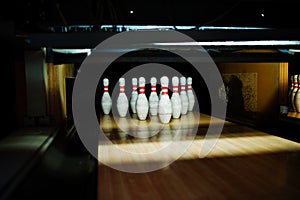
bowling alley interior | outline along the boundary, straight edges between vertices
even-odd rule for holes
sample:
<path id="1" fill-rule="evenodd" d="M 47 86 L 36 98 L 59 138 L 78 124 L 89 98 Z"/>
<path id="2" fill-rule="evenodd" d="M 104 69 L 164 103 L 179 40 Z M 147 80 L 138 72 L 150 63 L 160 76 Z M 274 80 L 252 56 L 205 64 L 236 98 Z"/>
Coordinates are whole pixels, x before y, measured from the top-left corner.
<path id="1" fill-rule="evenodd" d="M 300 199 L 300 26 L 297 22 L 299 9 L 295 1 L 246 0 L 236 1 L 204 1 L 154 0 L 150 1 L 122 0 L 55 0 L 19 0 L 8 2 L 0 8 L 2 127 L 0 138 L 0 200 L 39 199 L 122 200 L 145 199 Z"/>

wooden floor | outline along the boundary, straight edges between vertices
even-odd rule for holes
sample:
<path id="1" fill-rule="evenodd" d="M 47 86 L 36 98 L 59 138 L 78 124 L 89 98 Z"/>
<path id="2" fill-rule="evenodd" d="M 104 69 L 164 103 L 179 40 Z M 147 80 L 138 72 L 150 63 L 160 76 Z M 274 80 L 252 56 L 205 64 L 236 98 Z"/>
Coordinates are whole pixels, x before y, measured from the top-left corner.
<path id="1" fill-rule="evenodd" d="M 224 127 L 218 140 L 205 138 L 211 117 L 203 114 L 190 113 L 179 120 L 172 120 L 170 124 L 163 127 L 152 118 L 152 123 L 129 119 L 119 119 L 115 121 L 109 116 L 101 116 L 100 121 L 101 128 L 112 143 L 108 144 L 99 141 L 99 154 L 98 179 L 98 199 L 114 199 L 118 200 L 145 199 L 300 199 L 300 144 L 247 127 L 229 122 L 224 122 Z M 191 144 L 177 160 L 178 152 L 176 148 L 168 152 L 168 158 L 165 154 L 152 156 L 147 155 L 169 147 L 171 142 L 181 146 L 187 143 Z M 170 163 L 163 168 L 142 173 L 133 173 L 121 171 L 116 169 L 137 169 L 136 166 L 141 166 L 145 169 L 151 169 L 157 162 Z M 199 158 L 199 154 L 207 141 L 217 142 L 208 155 Z M 125 154 L 114 153 L 116 147 Z M 223 121 L 213 118 L 215 125 Z M 193 138 L 193 132 L 198 134 Z M 158 128 L 160 133 L 155 134 Z"/>

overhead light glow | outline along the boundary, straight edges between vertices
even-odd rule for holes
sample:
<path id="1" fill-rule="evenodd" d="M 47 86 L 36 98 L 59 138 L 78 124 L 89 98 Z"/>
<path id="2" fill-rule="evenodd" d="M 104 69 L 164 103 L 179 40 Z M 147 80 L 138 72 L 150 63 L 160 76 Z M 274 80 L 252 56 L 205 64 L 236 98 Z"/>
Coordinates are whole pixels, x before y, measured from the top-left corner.
<path id="1" fill-rule="evenodd" d="M 263 30 L 268 29 L 270 28 L 256 27 L 224 27 L 208 26 L 202 26 L 197 29 L 199 30 Z"/>
<path id="2" fill-rule="evenodd" d="M 161 46 L 268 46 L 295 45 L 300 45 L 300 41 L 290 40 L 261 40 L 259 41 L 223 41 L 203 42 L 184 42 L 158 43 L 154 43 L 154 45 Z"/>
<path id="3" fill-rule="evenodd" d="M 299 53 L 300 53 L 300 49 L 289 49 L 288 51 L 290 52 Z"/>
<path id="4" fill-rule="evenodd" d="M 89 55 L 91 54 L 91 49 L 59 49 L 53 48 L 52 51 L 59 53 L 69 54 L 73 54 L 86 53 Z"/>
<path id="5" fill-rule="evenodd" d="M 112 29 L 117 32 L 136 30 L 196 30 L 200 31 L 207 30 L 260 30 L 269 29 L 271 28 L 257 27 L 228 27 L 206 26 L 200 26 L 202 27 L 194 26 L 188 26 L 166 25 L 119 25 L 111 25 L 107 24 L 107 25 L 79 25 L 57 26 L 52 26 L 50 29 L 54 32 L 82 32 L 80 31 L 87 32 L 91 32 L 95 30 L 104 30 L 108 29 L 110 31 Z M 131 14 L 135 14 L 133 10 L 129 10 L 130 15 Z"/>

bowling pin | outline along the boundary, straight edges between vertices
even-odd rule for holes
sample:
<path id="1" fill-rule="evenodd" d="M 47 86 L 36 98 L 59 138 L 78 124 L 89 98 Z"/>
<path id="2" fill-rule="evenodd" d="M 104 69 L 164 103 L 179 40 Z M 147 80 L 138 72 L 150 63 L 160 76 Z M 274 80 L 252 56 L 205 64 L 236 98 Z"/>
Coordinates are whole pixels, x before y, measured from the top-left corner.
<path id="1" fill-rule="evenodd" d="M 176 76 L 172 77 L 173 92 L 171 97 L 172 107 L 172 117 L 176 119 L 180 117 L 181 113 L 181 100 L 180 96 L 178 92 L 179 78 Z"/>
<path id="2" fill-rule="evenodd" d="M 296 112 L 300 113 L 300 92 L 299 87 L 300 89 L 300 83 L 299 85 L 300 81 L 300 75 L 298 75 L 298 88 L 294 98 L 294 101 Z"/>
<path id="3" fill-rule="evenodd" d="M 189 77 L 187 79 L 187 87 L 188 85 L 187 93 L 189 105 L 188 107 L 188 111 L 192 111 L 195 103 L 195 98 L 192 88 L 192 79 L 193 78 Z"/>
<path id="4" fill-rule="evenodd" d="M 103 81 L 104 88 L 104 92 L 102 96 L 101 103 L 102 109 L 104 114 L 109 114 L 111 110 L 112 104 L 111 96 L 110 96 L 108 88 L 109 84 L 109 80 L 108 78 L 104 78 Z"/>
<path id="5" fill-rule="evenodd" d="M 136 114 L 136 103 L 138 95 L 137 88 L 137 78 L 132 78 L 132 88 L 133 86 L 132 91 L 130 101 L 131 110 L 133 114 Z"/>
<path id="6" fill-rule="evenodd" d="M 149 98 L 150 114 L 150 115 L 155 116 L 157 115 L 158 110 L 158 106 L 159 98 L 156 92 L 156 87 L 157 79 L 154 77 L 153 76 L 150 80 L 151 86 L 151 92 Z"/>
<path id="7" fill-rule="evenodd" d="M 288 99 L 288 103 L 289 111 L 293 111 L 292 102 L 291 96 L 294 88 L 294 80 L 293 75 L 290 76 L 291 86 L 289 90 Z"/>
<path id="8" fill-rule="evenodd" d="M 295 103 L 294 99 L 295 101 L 295 96 L 297 92 L 298 88 L 298 75 L 294 75 L 293 78 L 294 76 L 294 87 L 291 95 L 291 99 L 292 109 L 294 113 L 296 110 Z"/>
<path id="9" fill-rule="evenodd" d="M 125 78 L 120 78 L 119 81 L 120 92 L 118 96 L 117 103 L 117 109 L 120 116 L 121 117 L 125 117 L 127 113 L 129 106 L 128 98 L 127 97 L 125 93 Z"/>
<path id="10" fill-rule="evenodd" d="M 189 104 L 188 97 L 186 93 L 186 79 L 185 77 L 181 77 L 180 80 L 181 89 L 180 94 L 182 107 L 181 110 L 181 114 L 187 114 Z"/>
<path id="11" fill-rule="evenodd" d="M 144 77 L 140 77 L 139 80 L 139 92 L 136 104 L 137 117 L 138 115 L 139 120 L 146 120 L 149 110 L 149 103 L 147 98 L 145 94 L 145 79 Z"/>
<path id="12" fill-rule="evenodd" d="M 161 97 L 159 101 L 159 104 L 158 113 L 160 121 L 164 124 L 169 123 L 170 119 L 171 119 L 172 111 L 172 104 L 168 94 L 168 88 L 169 80 L 167 76 L 162 76 L 160 80 L 162 88 L 162 93 Z"/>

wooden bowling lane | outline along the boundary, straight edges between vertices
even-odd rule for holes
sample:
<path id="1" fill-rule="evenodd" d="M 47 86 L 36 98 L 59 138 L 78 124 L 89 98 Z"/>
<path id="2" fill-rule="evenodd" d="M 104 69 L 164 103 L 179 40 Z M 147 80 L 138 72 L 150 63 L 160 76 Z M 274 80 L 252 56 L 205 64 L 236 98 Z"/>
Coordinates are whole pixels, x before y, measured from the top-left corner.
<path id="1" fill-rule="evenodd" d="M 110 162 L 119 166 L 134 166 L 142 164 L 148 166 L 165 159 L 173 159 L 172 155 L 168 158 L 161 156 L 152 157 L 142 156 L 138 157 L 128 154 L 122 157 L 111 153 L 105 164 L 99 161 L 98 172 L 98 199 L 224 199 L 300 199 L 300 144 L 247 127 L 226 121 L 221 135 L 211 152 L 203 158 L 199 158 L 199 153 L 204 143 L 204 136 L 207 130 L 211 117 L 203 114 L 193 113 L 193 116 L 185 116 L 178 121 L 174 120 L 164 129 L 156 135 L 151 135 L 152 131 L 146 128 L 149 121 L 142 123 L 143 127 L 131 122 L 122 124 L 122 131 L 119 124 L 111 118 L 101 125 L 107 136 L 114 142 L 110 145 L 99 145 L 99 157 L 104 149 L 109 149 L 115 146 L 125 151 L 147 155 L 149 152 L 158 151 L 176 138 L 176 143 L 180 144 L 190 140 L 193 142 L 180 158 L 163 168 L 145 173 L 132 173 L 116 170 L 106 165 Z M 123 134 L 128 131 L 136 135 L 140 131 L 144 137 L 147 133 L 150 137 L 140 138 Z M 194 130 L 198 130 L 195 139 L 189 135 Z M 178 140 L 178 135 L 174 134 L 174 129 L 182 135 Z M 222 120 L 216 120 L 216 124 Z"/>

